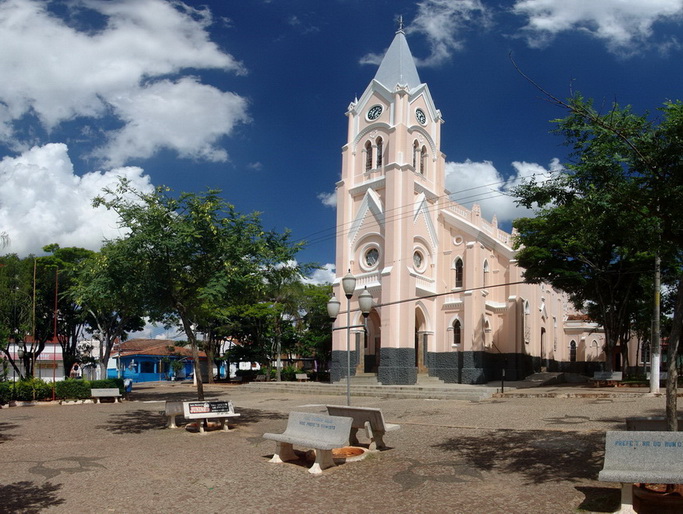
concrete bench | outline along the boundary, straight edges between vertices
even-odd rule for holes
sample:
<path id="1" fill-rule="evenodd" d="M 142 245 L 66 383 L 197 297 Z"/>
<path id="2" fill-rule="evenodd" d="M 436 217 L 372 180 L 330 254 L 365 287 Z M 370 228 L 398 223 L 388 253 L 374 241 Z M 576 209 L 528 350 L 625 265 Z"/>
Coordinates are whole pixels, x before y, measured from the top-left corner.
<path id="1" fill-rule="evenodd" d="M 208 428 L 208 419 L 215 419 L 221 422 L 221 430 L 226 431 L 231 431 L 227 422 L 228 418 L 240 416 L 240 414 L 234 412 L 234 404 L 230 401 L 191 401 L 189 402 L 183 402 L 183 414 L 186 419 L 196 419 L 200 433 L 204 433 L 205 424 Z"/>
<path id="2" fill-rule="evenodd" d="M 229 377 L 229 383 L 237 384 L 241 384 L 243 382 L 243 378 L 244 377 L 240 376 Z"/>
<path id="3" fill-rule="evenodd" d="M 332 456 L 332 449 L 340 448 L 348 445 L 350 431 L 353 419 L 347 417 L 331 416 L 300 412 L 290 412 L 285 432 L 281 434 L 266 433 L 262 436 L 266 439 L 276 441 L 276 450 L 272 458 L 269 462 L 274 463 L 280 463 L 298 458 L 293 449 L 293 445 L 301 446 L 307 448 L 312 448 L 316 450 L 316 460 L 309 470 L 311 474 L 320 474 L 325 469 L 335 465 Z"/>
<path id="4" fill-rule="evenodd" d="M 385 449 L 384 436 L 386 432 L 399 429 L 401 425 L 385 423 L 381 409 L 376 408 L 344 406 L 326 405 L 327 410 L 330 415 L 351 417 L 353 420 L 350 436 L 350 444 L 355 445 L 359 444 L 357 437 L 358 429 L 365 429 L 367 437 L 371 440 L 369 447 L 370 450 L 378 450 Z"/>
<path id="5" fill-rule="evenodd" d="M 96 403 L 101 403 L 101 398 L 114 398 L 115 403 L 118 403 L 121 396 L 121 394 L 118 388 L 92 388 L 91 391 L 91 397 L 96 399 Z"/>
<path id="6" fill-rule="evenodd" d="M 184 414 L 183 403 L 182 401 L 166 401 L 165 406 L 165 410 L 160 413 L 167 417 L 167 428 L 177 428 L 176 421 L 176 416 L 182 415 Z"/>
<path id="7" fill-rule="evenodd" d="M 597 478 L 601 481 L 621 483 L 621 512 L 633 512 L 633 483 L 683 484 L 683 432 L 639 431 L 607 431 L 606 436 L 604 465 Z"/>
<path id="8" fill-rule="evenodd" d="M 266 376 L 264 375 L 257 375 L 255 378 L 254 382 L 265 382 L 266 380 Z"/>
<path id="9" fill-rule="evenodd" d="M 309 379 L 308 375 L 305 373 L 301 373 L 299 374 L 295 374 L 295 377 L 297 381 L 302 382 L 308 381 Z"/>
<path id="10" fill-rule="evenodd" d="M 638 417 L 626 418 L 626 427 L 627 431 L 668 431 L 666 419 L 664 416 L 651 416 L 649 417 Z M 683 417 L 679 415 L 678 422 L 679 429 L 683 427 Z"/>
<path id="11" fill-rule="evenodd" d="M 616 387 L 623 379 L 623 372 L 606 372 L 602 371 L 600 372 L 595 372 L 593 378 L 589 380 L 591 380 L 594 386 L 598 387 L 602 385 L 608 386 L 609 385 Z"/>

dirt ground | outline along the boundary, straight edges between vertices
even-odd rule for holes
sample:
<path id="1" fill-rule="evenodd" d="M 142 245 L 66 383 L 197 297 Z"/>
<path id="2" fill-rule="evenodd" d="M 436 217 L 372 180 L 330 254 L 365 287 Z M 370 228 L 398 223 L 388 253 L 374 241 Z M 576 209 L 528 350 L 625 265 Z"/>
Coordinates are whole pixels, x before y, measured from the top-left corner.
<path id="1" fill-rule="evenodd" d="M 252 391 L 241 385 L 206 386 L 207 398 L 232 400 L 240 417 L 231 420 L 231 432 L 211 431 L 203 435 L 185 428 L 167 429 L 162 411 L 166 400 L 195 400 L 191 384 L 137 384 L 129 401 L 115 403 L 13 407 L 0 410 L 0 512 L 38 512 L 123 513 L 180 511 L 221 512 L 350 512 L 402 513 L 425 512 L 474 513 L 528 513 L 611 512 L 619 506 L 619 485 L 596 481 L 603 462 L 604 431 L 625 429 L 625 417 L 664 415 L 663 397 L 565 398 L 498 398 L 482 401 L 352 398 L 352 405 L 382 408 L 386 420 L 402 427 L 385 435 L 388 450 L 370 453 L 362 461 L 342 463 L 316 477 L 307 472 L 311 457 L 303 450 L 299 461 L 282 464 L 269 464 L 276 443 L 262 439 L 264 432 L 283 432 L 289 411 L 324 412 L 325 404 L 344 404 L 345 397 Z"/>

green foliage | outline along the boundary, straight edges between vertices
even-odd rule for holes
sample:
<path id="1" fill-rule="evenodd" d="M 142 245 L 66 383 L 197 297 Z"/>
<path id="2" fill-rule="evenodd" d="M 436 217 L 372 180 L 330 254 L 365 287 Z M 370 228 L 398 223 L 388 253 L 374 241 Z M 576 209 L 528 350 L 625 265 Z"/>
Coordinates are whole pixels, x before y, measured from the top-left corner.
<path id="1" fill-rule="evenodd" d="M 287 381 L 296 381 L 295 375 L 298 373 L 303 373 L 303 370 L 294 366 L 284 366 L 281 373 L 282 380 Z"/>
<path id="2" fill-rule="evenodd" d="M 0 405 L 8 404 L 11 400 L 13 395 L 12 382 L 6 381 L 0 383 Z"/>
<path id="3" fill-rule="evenodd" d="M 69 400 L 84 399 L 90 398 L 90 392 L 91 386 L 88 380 L 74 379 L 67 379 L 62 381 L 57 382 L 55 392 L 57 398 L 61 400 L 65 399 Z"/>
<path id="4" fill-rule="evenodd" d="M 520 204 L 537 209 L 535 218 L 523 218 L 515 221 L 517 258 L 528 282 L 547 282 L 567 292 L 577 306 L 586 308 L 591 317 L 605 328 L 609 367 L 611 351 L 619 340 L 626 344 L 633 320 L 643 315 L 643 302 L 651 304 L 651 286 L 641 277 L 652 272 L 655 252 L 659 253 L 668 269 L 678 268 L 681 257 L 681 232 L 670 227 L 672 218 L 680 219 L 683 145 L 679 136 L 683 131 L 683 107 L 680 103 L 664 105 L 665 119 L 657 126 L 646 117 L 633 114 L 630 108 L 615 105 L 606 113 L 599 113 L 590 102 L 577 95 L 566 104 L 558 102 L 569 111 L 568 116 L 555 121 L 558 132 L 572 150 L 572 158 L 563 172 L 545 181 L 531 180 L 514 190 Z M 670 190 L 679 191 L 677 196 L 671 195 Z"/>
<path id="5" fill-rule="evenodd" d="M 120 378 L 111 378 L 109 379 L 96 380 L 90 381 L 90 388 L 118 388 L 123 395 L 124 389 L 124 380 Z"/>
<path id="6" fill-rule="evenodd" d="M 16 382 L 15 397 L 18 401 L 37 401 L 51 399 L 52 397 L 52 384 L 44 382 L 42 379 L 36 378 L 32 378 L 19 381 Z"/>

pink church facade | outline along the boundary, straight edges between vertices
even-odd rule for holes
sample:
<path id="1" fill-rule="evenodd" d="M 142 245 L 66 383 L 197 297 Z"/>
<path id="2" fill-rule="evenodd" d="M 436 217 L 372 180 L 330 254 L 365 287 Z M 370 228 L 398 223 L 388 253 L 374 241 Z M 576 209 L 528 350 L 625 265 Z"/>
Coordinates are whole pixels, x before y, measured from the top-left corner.
<path id="1" fill-rule="evenodd" d="M 483 220 L 478 204 L 469 209 L 450 200 L 445 185 L 445 155 L 440 151 L 442 115 L 433 102 L 428 86 L 420 81 L 405 35 L 399 29 L 374 78 L 361 96 L 349 105 L 347 143 L 343 146 L 341 180 L 336 184 L 337 206 L 336 266 L 335 295 L 342 303 L 342 313 L 348 307 L 339 281 L 349 271 L 357 278 L 356 291 L 351 300 L 351 326 L 364 324 L 356 298 L 365 287 L 372 294 L 374 306 L 366 321 L 367 331 L 352 327 L 350 340 L 351 375 L 375 374 L 382 384 L 416 384 L 422 376 L 432 376 L 449 383 L 482 383 L 501 378 L 504 369 L 507 380 L 519 380 L 538 370 L 588 372 L 598 369 L 604 358 L 602 329 L 574 311 L 565 294 L 546 285 L 525 284 L 512 247 L 512 235 L 498 228 L 495 216 L 492 221 Z M 346 377 L 347 359 L 347 330 L 334 330 L 331 368 L 332 382 Z M 346 314 L 339 316 L 335 327 L 346 327 Z"/>

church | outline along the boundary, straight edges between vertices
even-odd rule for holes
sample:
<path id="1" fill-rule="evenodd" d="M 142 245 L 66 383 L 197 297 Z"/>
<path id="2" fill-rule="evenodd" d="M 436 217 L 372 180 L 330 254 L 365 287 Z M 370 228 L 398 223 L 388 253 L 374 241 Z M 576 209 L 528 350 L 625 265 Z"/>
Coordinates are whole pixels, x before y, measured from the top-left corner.
<path id="1" fill-rule="evenodd" d="M 336 185 L 337 213 L 335 297 L 340 299 L 342 315 L 337 319 L 333 333 L 331 381 L 344 381 L 349 368 L 351 376 L 374 376 L 383 385 L 416 384 L 430 376 L 446 383 L 479 384 L 498 379 L 519 380 L 537 371 L 566 371 L 592 374 L 604 360 L 604 333 L 600 327 L 575 310 L 564 293 L 549 286 L 523 283 L 523 270 L 516 263 L 512 235 L 499 228 L 495 217 L 490 221 L 484 219 L 477 203 L 470 209 L 452 201 L 445 187 L 445 156 L 441 151 L 441 126 L 444 121 L 426 83 L 422 83 L 403 30 L 399 28 L 370 85 L 348 108 L 348 137 L 342 149 L 341 179 Z M 357 279 L 353 295 L 347 301 L 340 281 L 348 272 Z M 362 315 L 357 298 L 366 289 L 372 297 L 372 308 L 367 316 Z"/>

